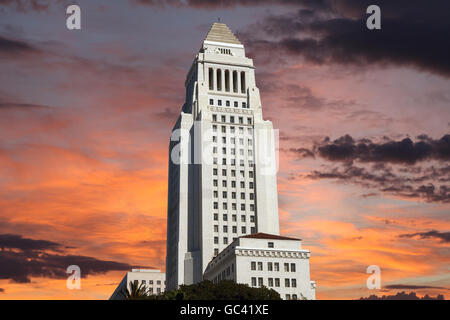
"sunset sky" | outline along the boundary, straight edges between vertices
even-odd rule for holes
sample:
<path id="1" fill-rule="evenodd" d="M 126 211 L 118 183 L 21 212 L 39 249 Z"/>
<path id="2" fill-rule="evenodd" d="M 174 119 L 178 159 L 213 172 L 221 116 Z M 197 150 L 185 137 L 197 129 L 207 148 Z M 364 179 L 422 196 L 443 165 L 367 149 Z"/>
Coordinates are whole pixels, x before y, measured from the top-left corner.
<path id="1" fill-rule="evenodd" d="M 168 154 L 169 135 L 184 102 L 184 81 L 191 64 L 212 23 L 220 17 L 240 39 L 256 66 L 256 81 L 261 93 L 264 119 L 270 119 L 280 135 L 278 190 L 281 235 L 303 238 L 303 247 L 311 250 L 311 279 L 317 281 L 317 299 L 350 299 L 405 291 L 450 297 L 450 6 L 448 1 L 292 0 L 169 0 L 76 1 L 81 8 L 82 30 L 66 29 L 66 7 L 74 1 L 16 0 L 0 0 L 0 299 L 108 299 L 127 270 L 134 266 L 165 269 Z M 72 264 L 80 265 L 83 278 L 80 291 L 66 289 L 66 268 Z M 366 7 L 378 3 L 382 16 L 382 30 L 366 29 Z M 377 264 L 381 269 L 381 290 L 366 289 L 366 267 Z"/>

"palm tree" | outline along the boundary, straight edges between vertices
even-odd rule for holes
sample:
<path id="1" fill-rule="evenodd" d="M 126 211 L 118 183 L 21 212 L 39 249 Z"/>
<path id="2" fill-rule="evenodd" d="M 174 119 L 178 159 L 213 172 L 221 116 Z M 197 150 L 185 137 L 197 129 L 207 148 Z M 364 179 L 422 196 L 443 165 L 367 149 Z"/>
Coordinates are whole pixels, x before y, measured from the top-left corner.
<path id="1" fill-rule="evenodd" d="M 140 299 L 144 298 L 148 296 L 148 292 L 144 283 L 139 284 L 138 281 L 133 281 L 135 282 L 130 281 L 129 286 L 129 288 L 125 288 L 125 289 L 121 291 L 121 293 L 126 300 L 136 299 Z"/>

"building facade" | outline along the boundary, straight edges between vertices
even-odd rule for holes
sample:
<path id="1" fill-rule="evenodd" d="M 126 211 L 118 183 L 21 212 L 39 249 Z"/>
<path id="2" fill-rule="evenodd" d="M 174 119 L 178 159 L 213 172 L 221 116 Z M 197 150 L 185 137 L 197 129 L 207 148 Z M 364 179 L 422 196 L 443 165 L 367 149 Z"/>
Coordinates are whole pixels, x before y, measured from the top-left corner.
<path id="1" fill-rule="evenodd" d="M 168 290 L 175 289 L 181 284 L 192 284 L 200 281 L 209 262 L 238 237 L 259 232 L 278 235 L 279 231 L 276 172 L 275 136 L 271 122 L 263 119 L 260 95 L 255 83 L 255 70 L 252 59 L 246 57 L 244 47 L 225 24 L 214 22 L 193 62 L 185 81 L 186 97 L 181 113 L 173 129 L 169 149 L 169 170 L 166 273 Z"/>
<path id="2" fill-rule="evenodd" d="M 301 248 L 301 240 L 293 238 L 260 233 L 240 237 L 234 241 L 208 264 L 204 274 L 204 279 L 217 283 L 222 280 L 232 280 L 238 283 L 243 283 L 255 287 L 265 286 L 275 290 L 279 293 L 282 299 L 289 300 L 306 299 L 315 300 L 315 282 L 310 280 L 309 260 L 310 251 Z"/>
<path id="3" fill-rule="evenodd" d="M 123 300 L 124 298 L 122 293 L 127 287 L 130 291 L 130 283 L 134 282 L 138 284 L 144 284 L 149 295 L 155 294 L 159 294 L 165 291 L 166 283 L 166 277 L 164 272 L 163 274 L 160 270 L 152 269 L 133 269 L 127 273 L 119 284 L 110 298 L 110 300 Z"/>

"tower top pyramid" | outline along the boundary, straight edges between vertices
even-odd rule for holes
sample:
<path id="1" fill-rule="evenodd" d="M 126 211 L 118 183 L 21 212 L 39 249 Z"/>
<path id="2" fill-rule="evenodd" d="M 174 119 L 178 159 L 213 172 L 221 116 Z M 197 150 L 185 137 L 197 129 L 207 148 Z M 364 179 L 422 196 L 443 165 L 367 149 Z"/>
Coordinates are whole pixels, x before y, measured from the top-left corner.
<path id="1" fill-rule="evenodd" d="M 215 22 L 211 27 L 205 39 L 205 41 L 209 41 L 227 43 L 241 45 L 240 41 L 238 39 L 228 27 L 225 23 Z"/>

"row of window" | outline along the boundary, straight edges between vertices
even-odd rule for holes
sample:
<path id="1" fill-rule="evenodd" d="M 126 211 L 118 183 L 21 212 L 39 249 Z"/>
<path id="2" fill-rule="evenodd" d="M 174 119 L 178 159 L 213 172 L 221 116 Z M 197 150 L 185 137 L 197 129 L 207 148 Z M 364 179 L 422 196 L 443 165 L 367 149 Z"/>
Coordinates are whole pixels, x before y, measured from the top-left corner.
<path id="1" fill-rule="evenodd" d="M 246 234 L 247 228 L 248 227 L 242 226 L 241 228 L 241 232 L 242 234 Z M 214 244 L 219 244 L 219 237 L 215 236 L 217 237 L 214 237 Z M 228 244 L 228 237 L 223 237 L 223 244 Z M 232 229 L 233 233 L 237 233 L 237 226 L 232 226 Z M 255 227 L 250 227 L 251 233 L 255 233 Z M 218 229 L 215 229 L 215 232 L 218 232 Z M 218 227 L 216 226 L 215 226 L 213 227 Z M 226 226 L 225 226 L 223 227 L 228 227 Z M 228 232 L 227 230 L 226 232 Z"/>
<path id="2" fill-rule="evenodd" d="M 214 213 L 213 216 L 214 221 L 219 221 L 219 217 L 218 213 Z M 222 220 L 224 221 L 228 221 L 228 216 L 227 214 L 223 214 L 222 216 Z M 232 222 L 237 222 L 237 215 L 233 214 L 232 217 Z M 250 217 L 250 222 L 253 223 L 255 222 L 255 219 L 253 215 L 251 216 Z M 241 221 L 244 222 L 245 222 L 245 215 L 241 215 Z M 242 229 L 242 233 L 246 233 L 244 229 Z"/>
<path id="3" fill-rule="evenodd" d="M 148 280 L 148 284 L 151 285 L 155 284 L 154 283 L 154 280 Z M 162 281 L 160 280 L 156 280 L 158 281 L 155 281 L 157 285 L 161 285 L 162 283 Z M 147 283 L 147 281 L 142 279 L 141 284 L 146 285 Z M 139 282 L 139 280 L 134 280 L 134 282 L 137 286 Z M 164 284 L 166 284 L 166 281 L 164 281 Z"/>
<path id="4" fill-rule="evenodd" d="M 277 262 L 273 263 L 271 262 L 267 262 L 267 270 L 270 271 L 280 271 L 280 264 Z M 259 271 L 263 271 L 263 262 L 259 262 L 251 261 L 251 270 L 254 271 L 258 270 Z M 284 263 L 284 271 L 287 272 L 296 272 L 296 267 L 295 263 Z"/>
<path id="5" fill-rule="evenodd" d="M 219 208 L 219 204 L 216 200 L 214 203 L 213 201 L 213 209 L 218 210 Z M 240 211 L 245 211 L 246 209 L 246 205 L 245 203 L 241 203 L 240 207 Z M 224 210 L 228 210 L 228 206 L 227 202 L 223 202 L 222 205 L 222 209 Z M 232 203 L 231 206 L 231 210 L 233 211 L 237 211 L 237 207 L 236 203 Z M 249 208 L 251 212 L 254 212 L 255 210 L 254 204 L 250 204 Z M 226 215 L 224 215 L 224 221 L 226 221 Z"/>
<path id="6" fill-rule="evenodd" d="M 236 132 L 236 126 L 228 126 L 229 128 L 230 133 L 233 134 Z M 227 126 L 225 125 L 221 125 L 221 131 L 222 133 L 226 133 L 227 131 Z M 251 127 L 247 127 L 247 133 L 249 134 L 250 138 L 253 132 L 253 128 Z M 212 126 L 213 130 L 213 133 L 216 133 L 218 128 L 217 124 Z M 243 127 L 239 127 L 239 134 L 242 135 L 244 134 L 244 129 Z M 249 118 L 250 120 L 251 122 L 251 118 Z"/>
<path id="7" fill-rule="evenodd" d="M 230 99 L 225 101 L 225 106 L 228 107 L 232 106 L 231 105 Z M 249 108 L 249 107 L 246 102 L 242 102 L 241 104 L 242 108 Z M 210 98 L 212 99 L 209 99 L 209 104 L 212 106 L 214 106 L 214 99 Z M 217 106 L 222 106 L 222 101 L 223 100 L 219 99 L 217 101 Z M 234 105 L 235 108 L 239 107 L 239 103 L 238 101 L 234 101 L 233 105 Z"/>
<path id="8" fill-rule="evenodd" d="M 231 137 L 230 140 L 231 144 L 236 144 L 236 139 L 233 137 Z M 247 141 L 248 145 L 251 146 L 253 145 L 252 140 L 250 137 Z M 244 139 L 242 138 L 239 139 L 239 144 L 242 145 L 244 145 Z M 227 141 L 226 137 L 222 137 L 222 143 L 225 144 L 227 143 Z M 217 142 L 217 136 L 212 136 L 212 140 L 213 142 Z"/>
<path id="9" fill-rule="evenodd" d="M 240 194 L 240 198 L 241 200 L 245 200 L 246 198 L 246 194 L 245 192 L 241 192 Z M 222 191 L 222 198 L 225 199 L 227 198 L 228 194 L 228 192 L 226 191 Z M 231 192 L 231 199 L 236 199 L 236 192 Z M 218 198 L 218 191 L 214 191 L 213 193 L 213 197 L 216 198 Z M 252 200 L 254 200 L 254 193 L 250 193 L 249 195 L 249 199 Z M 234 182 L 236 181 L 231 181 Z"/>
<path id="10" fill-rule="evenodd" d="M 225 189 L 228 185 L 228 180 L 222 180 L 222 187 L 225 187 Z M 248 175 L 251 180 L 254 176 L 254 175 L 253 171 L 249 171 L 248 174 Z M 213 185 L 214 187 L 218 187 L 218 180 L 216 179 L 213 180 Z M 234 180 L 231 181 L 231 186 L 232 188 L 236 188 L 236 181 Z M 243 170 L 240 171 L 240 176 L 241 178 L 245 178 L 245 174 Z M 241 183 L 240 185 L 242 189 L 243 188 L 245 187 L 245 183 L 243 184 Z"/>
<path id="11" fill-rule="evenodd" d="M 208 72 L 209 90 L 213 90 L 231 92 L 239 93 L 237 92 L 246 93 L 246 77 L 245 72 L 241 71 L 241 72 L 234 70 L 234 71 L 218 69 L 214 70 L 213 68 L 209 68 Z M 240 89 L 239 86 L 239 80 L 240 82 Z"/>
<path id="12" fill-rule="evenodd" d="M 224 280 L 228 277 L 233 273 L 234 273 L 234 263 L 232 263 L 231 266 L 229 266 L 226 268 L 215 277 L 213 277 L 215 278 L 211 281 L 216 284 L 222 280 Z M 216 255 L 219 253 L 217 252 L 215 255 Z M 219 249 L 214 249 L 217 250 Z"/>
<path id="13" fill-rule="evenodd" d="M 227 116 L 225 115 L 221 115 L 220 118 L 220 122 L 227 123 Z M 229 118 L 229 123 L 235 123 L 235 116 L 230 115 Z M 240 116 L 238 118 L 238 124 L 244 124 L 244 117 Z M 212 121 L 217 122 L 218 122 L 218 116 L 217 114 L 213 114 L 212 117 Z M 247 117 L 247 124 L 250 125 L 252 124 L 252 119 L 251 117 Z M 213 128 L 214 130 L 214 125 Z"/>
<path id="14" fill-rule="evenodd" d="M 228 225 L 223 225 L 223 229 L 222 229 L 224 233 L 228 233 Z M 214 232 L 217 233 L 219 232 L 219 227 L 218 225 L 214 225 Z M 232 233 L 237 233 L 237 226 L 232 226 Z M 253 223 L 255 222 L 255 216 L 251 216 L 249 217 L 254 219 L 250 219 L 250 222 Z M 246 220 L 246 216 L 244 215 L 240 217 L 244 218 L 242 219 L 242 223 L 243 221 L 245 224 Z M 245 234 L 246 229 L 243 229 L 246 227 L 244 227 L 240 230 L 244 232 Z"/>
<path id="15" fill-rule="evenodd" d="M 241 156 L 245 156 L 245 150 L 243 149 L 239 149 L 239 155 Z M 251 157 L 253 156 L 253 151 L 252 149 L 248 149 L 247 152 L 248 156 Z M 236 150 L 235 148 L 231 148 L 230 151 L 231 155 L 236 155 Z M 222 147 L 222 155 L 226 155 L 227 153 L 226 147 Z M 213 148 L 213 154 L 217 154 L 218 153 L 218 149 L 215 145 Z"/>
<path id="16" fill-rule="evenodd" d="M 231 169 L 230 171 L 231 177 L 236 177 L 236 171 L 235 169 Z M 214 176 L 218 176 L 218 172 L 219 172 L 218 168 L 213 168 L 213 174 Z M 221 170 L 222 176 L 226 177 L 227 175 L 227 168 L 226 170 L 225 168 Z M 252 189 L 254 188 L 254 184 L 251 180 L 247 183 L 249 184 L 249 188 Z M 240 186 L 241 188 L 245 188 L 245 183 L 244 181 L 240 181 Z M 250 177 L 250 172 L 252 172 L 253 171 L 249 171 L 249 177 L 253 179 L 253 175 Z M 232 188 L 233 186 L 233 180 L 232 182 Z M 215 178 L 214 180 L 216 180 Z"/>
<path id="17" fill-rule="evenodd" d="M 239 159 L 239 164 L 242 168 L 243 167 L 245 166 L 245 162 L 247 162 L 249 166 L 253 166 L 253 160 L 251 159 L 246 159 L 248 160 L 243 159 Z M 229 162 L 230 165 L 232 166 L 236 166 L 236 160 L 235 158 L 231 158 Z M 218 159 L 217 157 L 213 157 L 213 163 L 214 165 L 218 165 L 219 164 Z M 223 165 L 227 165 L 227 163 L 228 163 L 226 158 L 222 158 L 221 164 Z"/>
<path id="18" fill-rule="evenodd" d="M 296 288 L 297 286 L 297 281 L 295 278 L 289 279 L 291 278 L 285 278 L 284 281 L 284 287 L 288 288 L 293 287 L 291 288 Z M 270 287 L 280 287 L 281 283 L 280 278 L 268 278 L 267 281 L 267 286 Z M 257 277 L 252 277 L 251 280 L 251 285 L 255 287 L 258 286 L 263 286 L 264 284 L 264 279 L 261 277 L 255 278 Z"/>

